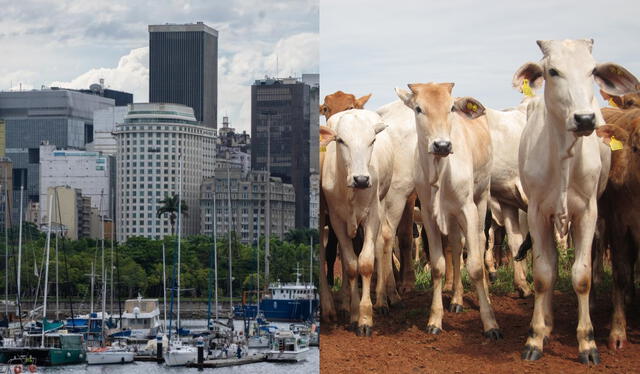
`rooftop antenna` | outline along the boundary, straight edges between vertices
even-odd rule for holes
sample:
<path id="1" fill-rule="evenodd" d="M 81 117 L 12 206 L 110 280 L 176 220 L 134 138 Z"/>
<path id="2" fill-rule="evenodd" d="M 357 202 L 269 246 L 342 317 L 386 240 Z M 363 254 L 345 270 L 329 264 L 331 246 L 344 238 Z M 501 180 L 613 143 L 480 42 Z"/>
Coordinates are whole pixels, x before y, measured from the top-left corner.
<path id="1" fill-rule="evenodd" d="M 276 73 L 275 77 L 276 79 L 278 78 L 279 70 L 279 62 L 277 54 L 276 56 Z"/>

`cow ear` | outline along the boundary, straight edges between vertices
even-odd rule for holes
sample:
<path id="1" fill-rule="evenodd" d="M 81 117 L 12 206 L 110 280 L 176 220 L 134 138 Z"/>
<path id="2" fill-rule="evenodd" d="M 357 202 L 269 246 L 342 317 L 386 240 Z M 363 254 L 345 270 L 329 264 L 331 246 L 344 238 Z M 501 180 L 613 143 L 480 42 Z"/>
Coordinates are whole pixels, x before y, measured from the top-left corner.
<path id="1" fill-rule="evenodd" d="M 370 98 L 372 94 L 368 94 L 368 95 L 363 96 L 356 100 L 355 101 L 355 107 L 356 109 L 360 109 L 364 108 L 364 106 Z"/>
<path id="2" fill-rule="evenodd" d="M 474 119 L 479 117 L 485 114 L 485 107 L 477 100 L 471 97 L 463 97 L 455 100 L 454 107 L 457 112 L 463 113 L 466 117 L 470 119 Z"/>
<path id="3" fill-rule="evenodd" d="M 612 63 L 603 63 L 597 65 L 593 72 L 594 78 L 596 82 L 602 90 L 609 94 L 619 96 L 628 93 L 636 91 L 640 85 L 640 83 L 636 77 L 622 66 Z"/>
<path id="4" fill-rule="evenodd" d="M 518 69 L 514 75 L 512 82 L 513 87 L 523 93 L 524 85 L 524 80 L 526 79 L 530 87 L 535 90 L 540 89 L 542 86 L 544 81 L 543 70 L 542 66 L 540 64 L 533 62 L 527 62 Z"/>
<path id="5" fill-rule="evenodd" d="M 615 140 L 619 141 L 624 145 L 628 140 L 629 133 L 624 129 L 618 125 L 610 124 L 606 124 L 596 128 L 596 135 L 602 138 L 605 144 L 610 145 L 613 136 Z"/>
<path id="6" fill-rule="evenodd" d="M 406 90 L 399 88 L 395 87 L 395 91 L 398 96 L 404 103 L 406 105 L 413 110 L 414 109 L 413 104 L 413 93 L 410 92 Z"/>
<path id="7" fill-rule="evenodd" d="M 623 108 L 624 106 L 623 100 L 621 96 L 613 95 L 611 95 L 600 89 L 600 93 L 604 100 L 610 103 L 611 105 L 611 103 L 615 104 L 615 106 L 619 108 Z"/>
<path id="8" fill-rule="evenodd" d="M 332 129 L 326 126 L 322 125 L 320 127 L 319 133 L 320 143 L 320 147 L 324 147 L 336 139 L 336 132 Z"/>
<path id="9" fill-rule="evenodd" d="M 329 108 L 324 104 L 323 104 L 319 106 L 319 111 L 321 115 L 325 115 L 326 116 L 329 110 Z"/>
<path id="10" fill-rule="evenodd" d="M 387 128 L 387 126 L 386 124 L 382 122 L 379 122 L 374 125 L 374 130 L 376 134 L 380 133 L 381 132 Z"/>

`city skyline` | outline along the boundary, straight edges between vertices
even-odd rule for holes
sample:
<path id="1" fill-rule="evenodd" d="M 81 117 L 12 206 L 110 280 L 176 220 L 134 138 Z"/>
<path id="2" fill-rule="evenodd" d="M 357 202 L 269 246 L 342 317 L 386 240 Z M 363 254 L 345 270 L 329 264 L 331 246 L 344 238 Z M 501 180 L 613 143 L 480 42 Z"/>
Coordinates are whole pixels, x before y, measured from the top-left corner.
<path id="1" fill-rule="evenodd" d="M 31 1 L 7 5 L 0 17 L 0 49 L 11 55 L 0 68 L 0 90 L 18 89 L 21 82 L 23 90 L 38 89 L 42 86 L 59 86 L 69 88 L 84 88 L 104 77 L 106 87 L 134 93 L 134 102 L 148 102 L 148 24 L 193 23 L 201 21 L 219 31 L 218 90 L 218 122 L 227 114 L 236 130 L 250 132 L 250 87 L 254 80 L 268 76 L 287 76 L 318 72 L 318 3 L 313 1 L 271 1 L 268 5 L 255 1 L 232 1 L 219 4 L 202 1 L 182 2 L 170 8 L 164 7 L 137 7 L 121 1 L 81 3 L 68 1 L 55 2 L 48 8 Z"/>

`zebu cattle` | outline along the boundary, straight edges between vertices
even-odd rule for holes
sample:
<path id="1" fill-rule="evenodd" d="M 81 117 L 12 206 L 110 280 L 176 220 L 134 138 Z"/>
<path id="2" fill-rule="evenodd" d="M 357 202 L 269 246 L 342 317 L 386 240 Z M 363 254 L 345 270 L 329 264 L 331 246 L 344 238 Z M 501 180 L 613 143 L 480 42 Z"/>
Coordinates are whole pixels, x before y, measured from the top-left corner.
<path id="1" fill-rule="evenodd" d="M 605 186 L 610 164 L 610 151 L 597 137 L 593 130 L 604 123 L 593 89 L 594 79 L 603 89 L 614 94 L 627 82 L 619 66 L 611 63 L 597 64 L 591 54 L 593 40 L 566 40 L 562 41 L 537 41 L 544 57 L 539 63 L 529 62 L 520 67 L 513 77 L 513 87 L 521 87 L 525 78 L 533 88 L 540 88 L 544 83 L 544 95 L 533 99 L 527 107 L 527 123 L 520 142 L 519 163 L 522 185 L 529 200 L 528 215 L 529 228 L 533 244 L 535 303 L 530 333 L 521 357 L 526 360 L 537 360 L 542 356 L 544 339 L 549 337 L 553 328 L 552 295 L 557 272 L 557 252 L 554 242 L 554 229 L 563 236 L 567 234 L 570 227 L 575 249 L 575 259 L 572 269 L 572 281 L 579 302 L 577 333 L 580 363 L 600 362 L 589 312 L 589 293 L 591 285 L 591 250 L 598 216 L 596 198 Z"/>
<path id="2" fill-rule="evenodd" d="M 326 201 L 331 223 L 340 244 L 341 259 L 346 269 L 350 292 L 350 310 L 351 322 L 358 335 L 370 336 L 373 323 L 373 317 L 370 290 L 371 279 L 375 262 L 378 275 L 378 287 L 385 287 L 382 252 L 386 241 L 391 241 L 391 234 L 385 224 L 383 200 L 387 193 L 391 182 L 393 155 L 390 138 L 385 130 L 386 126 L 378 114 L 369 111 L 356 109 L 338 113 L 329 119 L 328 126 L 334 133 L 330 143 L 326 147 L 326 153 L 322 170 L 322 188 Z M 352 242 L 360 226 L 363 230 L 364 240 L 360 255 L 356 259 Z M 358 275 L 362 276 L 362 297 L 359 296 Z"/>
<path id="3" fill-rule="evenodd" d="M 433 299 L 427 329 L 432 334 L 441 333 L 443 312 L 441 279 L 445 271 L 445 258 L 443 254 L 442 235 L 448 235 L 448 242 L 452 252 L 454 278 L 460 277 L 460 264 L 463 236 L 468 250 L 466 265 L 477 292 L 485 336 L 496 340 L 502 337 L 489 300 L 483 257 L 485 240 L 482 222 L 486 214 L 492 166 L 492 154 L 491 139 L 482 104 L 472 98 L 454 99 L 451 95 L 454 83 L 409 84 L 410 91 L 396 89 L 398 97 L 414 112 L 417 136 L 417 147 L 414 166 L 416 188 L 421 204 L 421 211 L 429 245 L 433 284 Z M 452 305 L 462 305 L 462 290 L 452 297 Z"/>

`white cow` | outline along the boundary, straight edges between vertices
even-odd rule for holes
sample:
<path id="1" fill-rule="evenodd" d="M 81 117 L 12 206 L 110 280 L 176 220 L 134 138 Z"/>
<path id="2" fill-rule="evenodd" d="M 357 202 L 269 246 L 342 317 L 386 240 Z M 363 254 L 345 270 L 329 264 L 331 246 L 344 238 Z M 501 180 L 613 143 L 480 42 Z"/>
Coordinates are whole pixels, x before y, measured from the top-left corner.
<path id="1" fill-rule="evenodd" d="M 482 104 L 472 98 L 453 99 L 451 93 L 454 83 L 409 84 L 410 92 L 396 88 L 398 95 L 405 105 L 414 111 L 417 135 L 417 150 L 415 154 L 415 184 L 421 204 L 421 211 L 428 239 L 434 289 L 431 310 L 427 331 L 437 335 L 442 329 L 443 308 L 442 303 L 442 277 L 445 271 L 445 260 L 442 247 L 442 235 L 448 235 L 448 243 L 451 248 L 455 278 L 460 277 L 460 262 L 463 236 L 468 249 L 467 268 L 477 291 L 484 335 L 496 340 L 502 337 L 490 303 L 483 262 L 484 244 L 483 225 L 489 193 L 492 153 L 491 140 Z M 462 292 L 454 293 L 451 305 L 462 305 Z"/>
<path id="2" fill-rule="evenodd" d="M 375 262 L 378 272 L 378 287 L 384 287 L 386 282 L 382 268 L 384 241 L 390 241 L 393 237 L 385 224 L 383 200 L 389 189 L 392 173 L 393 153 L 389 136 L 384 130 L 386 126 L 378 114 L 366 110 L 354 109 L 332 115 L 327 124 L 330 130 L 334 132 L 332 141 L 327 145 L 322 172 L 322 188 L 326 201 L 331 223 L 340 244 L 342 261 L 346 270 L 350 292 L 350 309 L 351 323 L 358 335 L 370 336 L 373 323 L 373 317 L 370 290 L 371 279 Z M 359 258 L 355 256 L 352 240 L 356 235 L 359 225 L 364 230 L 364 242 Z M 359 295 L 357 274 L 362 277 L 362 298 Z"/>
<path id="3" fill-rule="evenodd" d="M 501 226 L 505 227 L 508 239 L 508 246 L 514 259 L 527 232 L 526 227 L 522 228 L 519 220 L 520 210 L 527 210 L 527 199 L 521 184 L 518 166 L 518 151 L 521 135 L 526 123 L 526 107 L 531 98 L 525 98 L 521 104 L 515 108 L 501 111 L 487 108 L 486 112 L 493 148 L 493 165 L 491 173 L 491 196 L 489 205 L 494 220 Z M 526 273 L 522 262 L 513 260 L 514 276 L 514 283 L 521 297 L 529 296 L 531 291 L 526 280 Z M 489 247 L 485 256 L 492 257 L 494 252 Z M 488 258 L 488 262 L 492 262 L 494 258 Z"/>
<path id="4" fill-rule="evenodd" d="M 539 63 L 529 62 L 520 67 L 513 77 L 513 87 L 520 87 L 526 78 L 534 89 L 544 85 L 544 95 L 534 98 L 527 107 L 527 124 L 522 135 L 519 152 L 519 169 L 524 190 L 529 200 L 528 221 L 533 245 L 535 304 L 530 333 L 521 357 L 526 360 L 536 360 L 542 356 L 544 339 L 550 336 L 553 326 L 552 297 L 557 270 L 557 252 L 554 242 L 554 229 L 562 236 L 566 235 L 570 227 L 575 249 L 575 259 L 572 269 L 572 282 L 578 298 L 578 315 L 577 336 L 580 362 L 598 364 L 599 358 L 589 312 L 589 293 L 591 285 L 591 251 L 598 214 L 596 200 L 606 183 L 610 161 L 610 152 L 596 136 L 594 129 L 604 123 L 593 89 L 594 80 L 606 91 L 616 95 L 625 83 L 625 76 L 618 73 L 620 66 L 613 64 L 597 64 L 591 54 L 593 40 L 537 41 L 544 56 Z"/>

